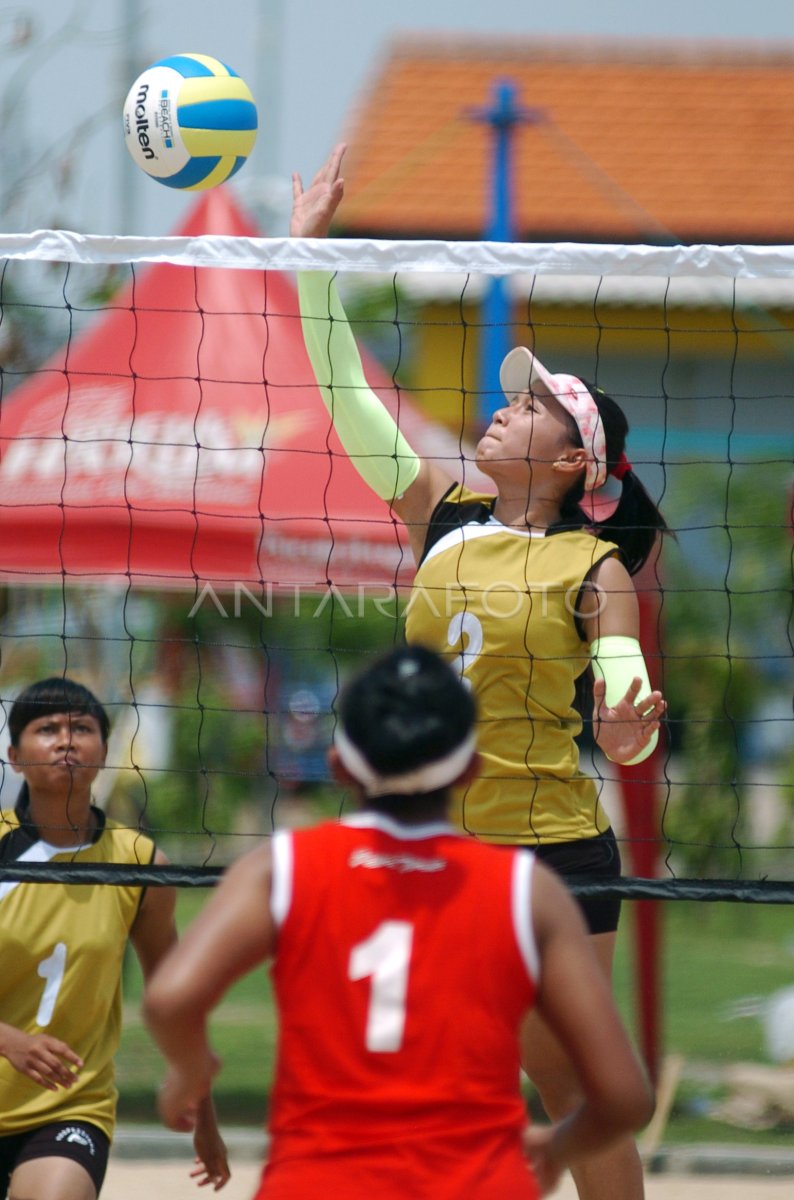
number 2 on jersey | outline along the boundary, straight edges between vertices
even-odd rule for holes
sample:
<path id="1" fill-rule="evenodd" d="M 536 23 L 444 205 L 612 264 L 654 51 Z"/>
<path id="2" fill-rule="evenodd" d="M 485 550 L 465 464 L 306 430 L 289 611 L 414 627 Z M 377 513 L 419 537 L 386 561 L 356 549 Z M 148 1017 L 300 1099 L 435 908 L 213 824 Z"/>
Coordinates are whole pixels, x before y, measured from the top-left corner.
<path id="1" fill-rule="evenodd" d="M 401 1049 L 405 1026 L 407 989 L 414 927 L 405 921 L 386 921 L 381 923 L 371 935 L 351 950 L 348 967 L 349 978 L 354 981 L 371 978 L 370 994 L 365 1041 L 366 1049 L 375 1052 L 397 1052 Z"/>
<path id="2" fill-rule="evenodd" d="M 461 652 L 450 662 L 452 667 L 468 687 L 472 683 L 465 673 L 471 667 L 482 652 L 484 641 L 484 634 L 481 620 L 471 612 L 458 612 L 452 618 L 449 624 L 447 635 L 448 645 L 453 647 L 460 643 L 462 647 Z"/>
<path id="3" fill-rule="evenodd" d="M 45 987 L 36 1017 L 36 1024 L 41 1027 L 46 1027 L 51 1020 L 57 998 L 63 979 L 66 961 L 66 943 L 58 942 L 55 946 L 52 954 L 40 962 L 37 969 L 37 974 L 45 980 Z"/>

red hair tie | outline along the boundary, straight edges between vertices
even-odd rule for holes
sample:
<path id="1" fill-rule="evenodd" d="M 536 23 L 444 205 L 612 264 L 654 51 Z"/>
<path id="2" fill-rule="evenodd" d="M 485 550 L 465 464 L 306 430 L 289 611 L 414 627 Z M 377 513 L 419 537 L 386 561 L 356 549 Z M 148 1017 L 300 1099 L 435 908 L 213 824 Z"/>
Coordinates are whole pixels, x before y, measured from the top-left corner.
<path id="1" fill-rule="evenodd" d="M 632 464 L 627 458 L 623 451 L 618 460 L 609 470 L 609 474 L 621 481 L 628 472 L 633 470 Z"/>

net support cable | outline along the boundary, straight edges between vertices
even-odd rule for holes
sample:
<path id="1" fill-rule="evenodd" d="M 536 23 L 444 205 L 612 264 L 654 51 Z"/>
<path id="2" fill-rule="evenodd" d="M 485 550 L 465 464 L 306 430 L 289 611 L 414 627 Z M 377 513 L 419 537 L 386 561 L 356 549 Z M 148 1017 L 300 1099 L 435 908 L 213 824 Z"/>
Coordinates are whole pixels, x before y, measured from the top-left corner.
<path id="1" fill-rule="evenodd" d="M 563 876 L 572 893 L 585 898 L 616 898 L 628 900 L 681 900 L 715 902 L 760 902 L 768 904 L 794 904 L 794 881 L 655 878 L 624 877 L 619 880 L 599 880 L 589 877 Z M 218 885 L 224 873 L 223 867 L 166 865 L 156 866 L 66 862 L 62 863 L 20 863 L 0 867 L 0 884 L 26 882 L 78 885 L 209 887 Z"/>

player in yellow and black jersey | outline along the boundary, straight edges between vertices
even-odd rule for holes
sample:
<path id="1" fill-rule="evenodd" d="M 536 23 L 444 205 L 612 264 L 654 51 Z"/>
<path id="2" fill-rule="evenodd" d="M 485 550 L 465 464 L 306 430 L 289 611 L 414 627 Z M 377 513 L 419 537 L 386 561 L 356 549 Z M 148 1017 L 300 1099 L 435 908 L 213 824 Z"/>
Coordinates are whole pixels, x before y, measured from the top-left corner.
<path id="1" fill-rule="evenodd" d="M 506 397 L 477 446 L 476 463 L 495 485 L 493 496 L 469 493 L 435 462 L 420 460 L 367 382 L 353 336 L 330 273 L 303 271 L 297 275 L 304 340 L 321 393 L 341 444 L 366 482 L 406 525 L 418 569 L 407 614 L 406 635 L 449 658 L 478 695 L 483 776 L 458 795 L 457 820 L 464 829 L 493 842 L 528 846 L 561 873 L 620 874 L 618 846 L 599 803 L 595 784 L 580 769 L 575 738 L 582 725 L 573 703 L 576 679 L 589 669 L 594 673 L 593 729 L 606 757 L 622 764 L 640 763 L 653 752 L 666 703 L 651 686 L 639 641 L 639 607 L 631 577 L 646 561 L 665 522 L 625 456 L 627 418 L 613 399 L 573 375 L 550 373 L 526 346 L 515 347 L 501 364 L 500 381 Z M 294 175 L 291 237 L 325 237 L 344 192 L 341 168 L 345 146 L 338 146 L 306 190 Z M 545 1029 L 536 1022 L 527 1026 L 523 1061 L 553 1119 L 572 1109 L 577 1099 L 572 1073 Z M 644 1191 L 637 1149 L 628 1143 L 574 1172 L 581 1200 L 640 1200 Z M 618 902 L 598 900 L 582 903 L 595 954 L 610 976 L 619 914 Z"/>
<path id="2" fill-rule="evenodd" d="M 71 1200 L 95 1200 L 102 1185 L 115 1118 L 116 1096 L 113 1061 L 120 1037 L 122 961 L 128 940 L 134 946 L 146 978 L 176 939 L 173 888 L 0 881 L 0 1015 L 0 1197 L 11 1184 L 12 1194 L 36 1200 L 67 1194 Z M 147 864 L 166 861 L 148 836 L 110 821 L 91 801 L 91 785 L 105 761 L 109 726 L 106 712 L 89 690 L 67 679 L 54 678 L 31 685 L 14 701 L 9 718 L 9 761 L 25 779 L 14 810 L 0 812 L 0 864 L 51 862 Z M 199 1178 L 222 1186 L 230 1174 L 211 1102 L 202 1111 L 195 1143 L 203 1168 Z"/>
<path id="3" fill-rule="evenodd" d="M 577 529 L 547 537 L 545 531 L 505 526 L 493 516 L 494 497 L 478 496 L 461 487 L 453 487 L 438 505 L 431 519 L 425 549 L 416 576 L 406 616 L 407 640 L 437 648 L 459 647 L 458 664 L 484 707 L 478 734 L 484 771 L 476 781 L 458 794 L 457 820 L 464 829 L 493 842 L 552 846 L 601 835 L 609 828 L 592 779 L 580 770 L 576 737 L 583 722 L 574 706 L 577 678 L 589 667 L 590 655 L 579 624 L 570 617 L 583 604 L 583 590 L 597 565 L 618 552 L 618 547 Z"/>

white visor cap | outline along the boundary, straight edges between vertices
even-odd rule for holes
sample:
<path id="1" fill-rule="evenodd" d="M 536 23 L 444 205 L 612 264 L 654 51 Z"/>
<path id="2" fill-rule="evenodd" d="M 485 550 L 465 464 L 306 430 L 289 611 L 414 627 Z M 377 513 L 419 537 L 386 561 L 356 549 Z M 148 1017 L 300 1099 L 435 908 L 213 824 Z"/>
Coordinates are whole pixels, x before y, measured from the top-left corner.
<path id="1" fill-rule="evenodd" d="M 519 346 L 510 351 L 504 359 L 500 369 L 500 384 L 508 400 L 524 394 L 545 395 L 554 397 L 576 422 L 587 457 L 584 488 L 588 494 L 603 486 L 607 478 L 606 443 L 603 425 L 596 403 L 590 391 L 579 378 L 566 374 L 552 375 L 527 347 Z"/>

